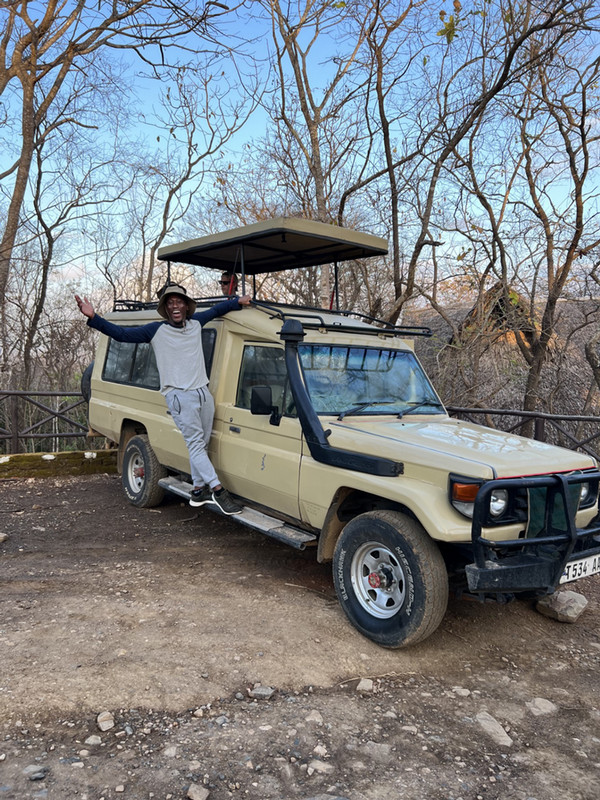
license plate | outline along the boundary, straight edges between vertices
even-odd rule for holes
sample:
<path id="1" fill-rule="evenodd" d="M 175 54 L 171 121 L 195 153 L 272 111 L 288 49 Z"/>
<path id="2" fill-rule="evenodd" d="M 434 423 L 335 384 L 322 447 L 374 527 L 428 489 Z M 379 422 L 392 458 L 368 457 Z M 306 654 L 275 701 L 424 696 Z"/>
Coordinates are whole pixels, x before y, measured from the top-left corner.
<path id="1" fill-rule="evenodd" d="M 576 580 L 585 577 L 600 573 L 600 554 L 594 555 L 572 561 L 566 564 L 565 568 L 559 583 L 561 584 Z"/>

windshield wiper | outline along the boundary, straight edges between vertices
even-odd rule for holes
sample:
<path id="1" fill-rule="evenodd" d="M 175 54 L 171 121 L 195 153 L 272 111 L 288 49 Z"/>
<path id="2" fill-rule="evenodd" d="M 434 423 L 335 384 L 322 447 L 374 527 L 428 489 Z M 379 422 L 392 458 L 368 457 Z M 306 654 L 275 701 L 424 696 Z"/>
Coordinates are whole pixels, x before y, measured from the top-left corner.
<path id="1" fill-rule="evenodd" d="M 412 406 L 404 411 L 398 412 L 398 419 L 402 419 L 406 415 L 410 414 L 414 412 L 418 409 L 424 406 L 432 406 L 438 408 L 443 408 L 443 404 L 435 400 L 431 399 L 423 399 L 423 400 L 415 402 Z"/>
<path id="2" fill-rule="evenodd" d="M 352 415 L 356 414 L 368 407 L 373 406 L 388 404 L 392 404 L 398 401 L 395 400 L 388 400 L 384 401 L 371 401 L 363 402 L 355 406 L 340 413 L 336 420 L 342 421 L 345 416 Z"/>

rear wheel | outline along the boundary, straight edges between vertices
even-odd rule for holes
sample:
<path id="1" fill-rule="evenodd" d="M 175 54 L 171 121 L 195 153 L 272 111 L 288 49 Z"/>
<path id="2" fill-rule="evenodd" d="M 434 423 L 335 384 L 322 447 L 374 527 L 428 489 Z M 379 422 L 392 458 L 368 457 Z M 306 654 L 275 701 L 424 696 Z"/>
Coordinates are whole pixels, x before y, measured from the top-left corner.
<path id="1" fill-rule="evenodd" d="M 133 437 L 128 441 L 123 454 L 122 477 L 122 483 L 126 496 L 131 503 L 139 507 L 152 507 L 158 505 L 163 499 L 165 491 L 157 482 L 168 475 L 165 468 L 160 465 L 146 435 L 138 435 Z"/>
<path id="2" fill-rule="evenodd" d="M 333 562 L 333 576 L 338 598 L 345 613 L 353 625 L 366 637 L 385 647 L 398 648 L 414 644 L 425 639 L 437 629 L 446 611 L 448 596 L 448 580 L 446 567 L 438 547 L 417 522 L 396 511 L 381 510 L 362 514 L 346 525 L 337 542 Z"/>

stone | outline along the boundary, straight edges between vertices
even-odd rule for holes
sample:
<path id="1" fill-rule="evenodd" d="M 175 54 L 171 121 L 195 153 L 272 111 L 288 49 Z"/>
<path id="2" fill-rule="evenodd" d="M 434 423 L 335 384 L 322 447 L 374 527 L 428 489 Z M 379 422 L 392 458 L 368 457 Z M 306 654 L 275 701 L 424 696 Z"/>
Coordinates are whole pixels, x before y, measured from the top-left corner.
<path id="1" fill-rule="evenodd" d="M 255 699 L 261 699 L 266 700 L 271 698 L 275 691 L 273 688 L 267 686 L 263 686 L 259 684 L 252 687 L 254 688 L 248 690 L 248 695 Z"/>
<path id="2" fill-rule="evenodd" d="M 49 768 L 35 764 L 31 764 L 24 768 L 23 773 L 29 780 L 33 782 L 37 781 L 41 781 L 45 779 L 49 772 Z"/>
<path id="3" fill-rule="evenodd" d="M 102 740 L 100 736 L 96 735 L 92 735 L 85 739 L 84 743 L 87 745 L 92 746 L 96 746 L 101 744 Z"/>
<path id="4" fill-rule="evenodd" d="M 0 543 L 2 543 L 8 540 L 9 537 L 8 534 L 1 532 L 0 533 Z"/>
<path id="5" fill-rule="evenodd" d="M 206 800 L 209 796 L 210 792 L 206 788 L 195 783 L 191 783 L 189 787 L 186 796 L 190 800 Z"/>
<path id="6" fill-rule="evenodd" d="M 471 692 L 470 690 L 462 687 L 453 687 L 452 691 L 458 696 L 461 697 L 466 697 L 470 696 Z"/>
<path id="7" fill-rule="evenodd" d="M 334 765 L 323 761 L 318 759 L 314 759 L 308 763 L 308 773 L 312 775 L 315 771 L 320 774 L 327 774 L 332 773 L 335 769 Z"/>
<path id="8" fill-rule="evenodd" d="M 391 752 L 391 745 L 385 743 L 381 743 L 370 740 L 361 748 L 364 753 L 368 754 L 370 760 L 381 762 L 386 762 L 389 760 Z"/>
<path id="9" fill-rule="evenodd" d="M 312 710 L 305 718 L 305 722 L 314 722 L 319 725 L 323 725 L 323 718 L 320 712 L 316 710 Z"/>
<path id="10" fill-rule="evenodd" d="M 500 746 L 508 747 L 512 746 L 513 742 L 499 722 L 487 712 L 480 712 L 476 717 L 477 721 L 485 732 L 487 734 Z"/>
<path id="11" fill-rule="evenodd" d="M 349 798 L 337 795 L 333 795 L 328 793 L 326 794 L 321 794 L 305 799 L 308 800 L 349 800 Z"/>
<path id="12" fill-rule="evenodd" d="M 536 609 L 544 615 L 561 622 L 574 623 L 579 617 L 588 605 L 588 600 L 582 595 L 570 590 L 558 592 L 540 599 L 536 605 Z"/>
<path id="13" fill-rule="evenodd" d="M 96 720 L 97 725 L 100 730 L 104 732 L 113 728 L 115 724 L 113 715 L 108 711 L 104 711 L 99 713 Z"/>
<path id="14" fill-rule="evenodd" d="M 526 703 L 526 706 L 534 716 L 538 716 L 556 713 L 559 709 L 555 704 L 548 700 L 543 698 L 534 698 L 533 700 Z"/>
<path id="15" fill-rule="evenodd" d="M 366 678 L 362 678 L 359 682 L 356 687 L 356 691 L 361 692 L 372 692 L 374 687 L 373 680 Z"/>

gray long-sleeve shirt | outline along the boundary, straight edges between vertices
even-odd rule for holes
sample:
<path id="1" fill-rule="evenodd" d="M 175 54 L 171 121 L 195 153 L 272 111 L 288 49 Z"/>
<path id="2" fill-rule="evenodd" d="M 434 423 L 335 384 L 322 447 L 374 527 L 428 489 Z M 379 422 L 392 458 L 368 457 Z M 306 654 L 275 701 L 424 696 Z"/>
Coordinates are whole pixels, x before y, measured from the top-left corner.
<path id="1" fill-rule="evenodd" d="M 183 327 L 177 327 L 166 321 L 159 321 L 140 326 L 119 326 L 105 319 L 97 314 L 86 323 L 91 327 L 120 342 L 151 342 L 154 351 L 161 383 L 161 393 L 165 394 L 174 389 L 188 390 L 202 388 L 208 384 L 201 335 L 202 326 L 212 319 L 241 308 L 236 297 L 217 304 L 209 309 L 196 313 L 186 321 Z"/>

